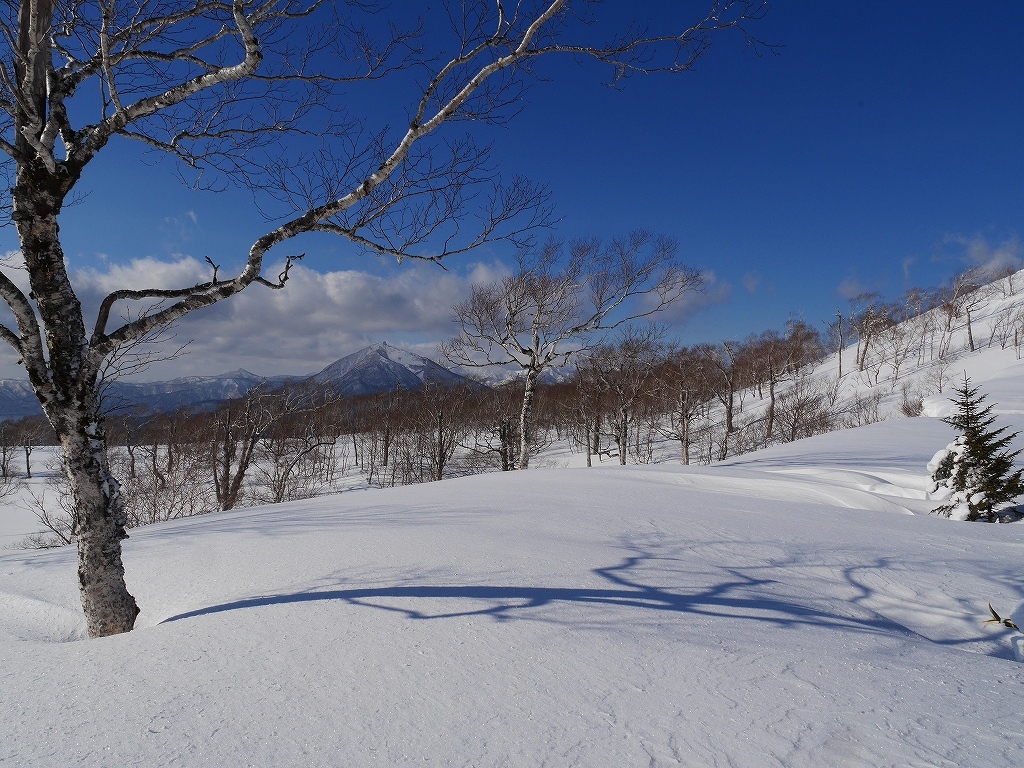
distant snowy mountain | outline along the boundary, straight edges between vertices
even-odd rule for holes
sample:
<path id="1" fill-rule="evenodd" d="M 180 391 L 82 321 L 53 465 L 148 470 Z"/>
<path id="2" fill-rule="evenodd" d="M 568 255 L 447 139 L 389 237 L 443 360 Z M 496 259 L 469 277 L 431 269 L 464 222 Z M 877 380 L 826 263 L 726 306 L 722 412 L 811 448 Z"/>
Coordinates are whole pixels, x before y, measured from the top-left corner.
<path id="1" fill-rule="evenodd" d="M 42 412 L 39 404 L 28 381 L 24 380 L 0 380 L 0 420 L 19 418 L 30 415 L 36 415 Z"/>
<path id="2" fill-rule="evenodd" d="M 481 380 L 484 384 L 490 387 L 499 387 L 523 379 L 526 372 L 520 368 L 503 368 L 484 376 Z M 545 384 L 558 384 L 568 382 L 575 372 L 575 367 L 568 366 L 557 369 L 548 369 L 540 374 L 539 381 Z"/>
<path id="3" fill-rule="evenodd" d="M 312 376 L 287 376 L 263 377 L 243 369 L 214 376 L 181 377 L 170 381 L 146 382 L 113 382 L 108 395 L 108 407 L 140 405 L 151 411 L 172 411 L 183 406 L 212 406 L 223 401 L 240 397 L 263 382 L 275 387 L 294 382 L 308 382 L 331 385 L 338 394 L 357 395 L 398 388 L 417 389 L 427 380 L 456 383 L 469 380 L 429 359 L 384 343 L 377 343 L 340 359 Z M 28 382 L 21 380 L 0 380 L 0 420 L 40 414 L 41 410 Z"/>
<path id="4" fill-rule="evenodd" d="M 416 389 L 429 380 L 451 383 L 462 383 L 468 379 L 429 359 L 379 342 L 339 360 L 305 380 L 312 383 L 329 384 L 340 394 L 357 395 L 399 388 Z"/>
<path id="5" fill-rule="evenodd" d="M 115 382 L 111 384 L 109 399 L 112 405 L 143 405 L 153 411 L 172 411 L 186 405 L 195 406 L 212 405 L 223 401 L 240 397 L 265 381 L 272 388 L 301 378 L 292 376 L 263 377 L 243 369 L 239 369 L 224 374 L 204 377 L 184 377 L 164 382 Z"/>

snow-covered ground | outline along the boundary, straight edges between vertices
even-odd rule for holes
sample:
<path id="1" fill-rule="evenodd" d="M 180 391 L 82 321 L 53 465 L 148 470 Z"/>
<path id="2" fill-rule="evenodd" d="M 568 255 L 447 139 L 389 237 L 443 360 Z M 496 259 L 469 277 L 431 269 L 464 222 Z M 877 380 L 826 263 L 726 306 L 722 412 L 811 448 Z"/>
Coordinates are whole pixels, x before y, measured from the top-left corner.
<path id="1" fill-rule="evenodd" d="M 51 460 L 55 457 L 56 447 L 36 447 L 30 456 L 33 478 L 27 481 L 23 476 L 25 465 L 23 455 L 19 452 L 12 464 L 12 468 L 17 477 L 13 485 L 0 500 L 0 552 L 17 546 L 26 536 L 39 532 L 41 527 L 33 510 L 33 498 L 47 497 L 47 478 L 56 471 L 56 463 Z"/>
<path id="2" fill-rule="evenodd" d="M 16 766 L 701 766 L 933 766 L 1019 766 L 1023 750 L 1021 634 L 986 624 L 989 604 L 1024 627 L 1024 526 L 959 523 L 931 516 L 926 463 L 954 434 L 935 417 L 948 413 L 949 379 L 966 371 L 996 405 L 1001 424 L 1024 428 L 1024 365 L 1013 350 L 993 347 L 959 357 L 943 391 L 924 398 L 924 417 L 885 421 L 751 453 L 710 466 L 680 467 L 671 442 L 659 446 L 660 465 L 580 467 L 584 457 L 556 444 L 538 463 L 562 468 L 493 474 L 387 490 L 356 490 L 308 501 L 209 515 L 134 530 L 125 545 L 127 581 L 143 609 L 134 633 L 85 641 L 72 549 L 0 552 L 0 764 Z M 0 547 L 36 530 L 34 519 L 12 497 L 0 503 Z M 870 386 L 865 375 L 846 374 L 842 399 L 883 391 L 887 415 L 903 397 L 896 381 Z M 933 364 L 902 373 L 922 396 L 937 381 Z M 1015 296 L 978 311 L 974 336 L 986 339 L 999 309 Z M 824 379 L 836 371 L 834 357 L 815 373 Z"/>
<path id="3" fill-rule="evenodd" d="M 1024 726 L 1019 715 L 1024 666 L 1012 660 L 1011 631 L 982 626 L 989 602 L 1006 615 L 1024 601 L 1024 526 L 971 524 L 900 513 L 925 509 L 924 464 L 951 431 L 935 419 L 918 418 L 833 433 L 707 467 L 654 466 L 540 470 L 487 475 L 403 488 L 351 492 L 311 501 L 222 513 L 134 530 L 125 545 L 128 582 L 143 608 L 136 632 L 85 642 L 71 549 L 0 554 L 0 763 L 15 765 L 494 766 L 1017 766 L 1024 751 Z"/>

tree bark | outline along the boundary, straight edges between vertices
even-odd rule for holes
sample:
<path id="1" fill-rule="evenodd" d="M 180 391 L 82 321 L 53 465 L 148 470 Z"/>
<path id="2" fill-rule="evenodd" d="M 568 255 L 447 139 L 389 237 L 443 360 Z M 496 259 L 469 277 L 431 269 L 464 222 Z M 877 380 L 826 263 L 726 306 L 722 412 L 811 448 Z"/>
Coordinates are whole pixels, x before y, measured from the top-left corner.
<path id="1" fill-rule="evenodd" d="M 592 455 L 591 432 L 591 422 L 588 416 L 585 420 L 586 463 L 586 467 L 592 467 Z"/>
<path id="2" fill-rule="evenodd" d="M 843 319 L 841 311 L 837 310 L 837 325 L 836 325 L 838 337 L 838 378 L 842 379 L 842 357 L 844 346 Z"/>
<path id="3" fill-rule="evenodd" d="M 435 427 L 437 431 L 437 443 L 436 447 L 437 455 L 436 471 L 434 480 L 439 481 L 443 480 L 443 474 L 446 463 L 446 450 L 444 427 L 444 415 L 443 406 L 438 410 L 435 422 Z"/>
<path id="4" fill-rule="evenodd" d="M 690 461 L 689 457 L 691 440 L 690 437 L 690 423 L 691 419 L 690 406 L 690 393 L 684 390 L 680 392 L 679 407 L 679 422 L 681 430 L 680 438 L 681 444 L 681 460 L 683 465 L 689 465 Z"/>
<path id="5" fill-rule="evenodd" d="M 35 391 L 60 443 L 75 505 L 74 531 L 77 535 L 80 594 L 90 638 L 130 631 L 140 610 L 125 584 L 120 542 L 127 537 L 125 512 L 118 481 L 110 474 L 97 390 L 98 368 L 92 363 L 80 303 L 70 284 L 58 235 L 57 216 L 74 181 L 64 173 L 52 174 L 40 165 L 25 163 L 19 165 L 17 183 L 12 192 L 15 221 L 48 351 L 48 359 L 32 347 L 34 322 L 16 312 L 25 348 L 24 362 Z"/>
<path id="6" fill-rule="evenodd" d="M 524 398 L 520 416 L 520 446 L 519 469 L 524 470 L 528 469 L 529 463 L 529 452 L 532 412 L 536 386 L 540 371 L 532 368 L 527 371 L 525 383 Z"/>
<path id="7" fill-rule="evenodd" d="M 75 527 L 78 545 L 78 572 L 82 605 L 86 616 L 89 635 L 94 638 L 130 631 L 140 610 L 125 584 L 120 540 L 127 538 L 125 512 L 118 482 L 110 473 L 107 461 L 105 434 L 94 412 L 89 419 L 75 420 L 75 428 L 60 436 L 75 505 Z"/>
<path id="8" fill-rule="evenodd" d="M 513 443 L 514 432 L 513 429 L 513 423 L 511 419 L 501 418 L 499 425 L 499 453 L 502 471 L 510 471 L 514 470 Z"/>
<path id="9" fill-rule="evenodd" d="M 619 464 L 624 466 L 627 462 L 628 434 L 628 423 L 629 413 L 627 405 L 623 405 L 620 409 L 619 419 L 617 425 L 617 440 L 619 451 Z"/>
<path id="10" fill-rule="evenodd" d="M 729 435 L 735 431 L 734 420 L 734 411 L 735 391 L 734 380 L 731 374 L 727 380 L 727 391 L 725 400 L 726 420 L 726 430 Z"/>

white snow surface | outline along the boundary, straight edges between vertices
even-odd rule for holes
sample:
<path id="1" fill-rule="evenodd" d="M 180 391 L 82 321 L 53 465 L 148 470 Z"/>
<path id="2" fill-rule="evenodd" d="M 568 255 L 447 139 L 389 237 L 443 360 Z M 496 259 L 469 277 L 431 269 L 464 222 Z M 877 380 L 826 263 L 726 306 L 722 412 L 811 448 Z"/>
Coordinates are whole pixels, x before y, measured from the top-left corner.
<path id="1" fill-rule="evenodd" d="M 0 552 L 0 766 L 681 766 L 745 768 L 821 766 L 1017 767 L 1024 752 L 1022 633 L 988 623 L 988 605 L 1024 627 L 1024 524 L 959 523 L 927 514 L 942 500 L 929 492 L 928 462 L 955 434 L 936 418 L 951 412 L 950 387 L 965 372 L 988 394 L 1002 425 L 1024 428 L 1024 366 L 1014 349 L 989 345 L 969 354 L 959 330 L 943 393 L 934 393 L 938 361 L 877 384 L 850 370 L 852 350 L 846 350 L 841 401 L 882 390 L 885 414 L 892 415 L 907 381 L 924 397 L 924 418 L 885 421 L 751 453 L 710 466 L 657 465 L 580 467 L 584 457 L 559 448 L 544 459 L 574 467 L 493 474 L 394 489 L 351 491 L 319 499 L 192 518 L 134 530 L 125 545 L 127 583 L 143 609 L 134 632 L 102 640 L 85 640 L 73 549 Z M 37 528 L 24 504 L 38 477 L 0 507 L 0 547 Z M 980 347 L 1002 307 L 1021 302 L 1020 295 L 995 300 L 976 313 L 974 333 Z M 838 372 L 834 355 L 815 371 L 823 379 Z M 667 440 L 657 455 L 671 460 L 677 448 Z"/>
<path id="2" fill-rule="evenodd" d="M 1020 615 L 1024 593 L 1024 526 L 972 524 L 903 513 L 927 510 L 925 463 L 952 432 L 937 420 L 920 418 L 873 424 L 751 454 L 712 467 L 643 466 L 540 470 L 496 474 L 210 515 L 134 530 L 124 547 L 128 583 L 143 609 L 135 632 L 88 642 L 76 589 L 73 549 L 0 554 L 0 764 L 16 766 L 751 766 L 1018 766 L 1024 749 L 1020 706 L 1024 666 L 1013 661 L 1013 631 L 983 625 L 989 601 L 1003 615 Z"/>

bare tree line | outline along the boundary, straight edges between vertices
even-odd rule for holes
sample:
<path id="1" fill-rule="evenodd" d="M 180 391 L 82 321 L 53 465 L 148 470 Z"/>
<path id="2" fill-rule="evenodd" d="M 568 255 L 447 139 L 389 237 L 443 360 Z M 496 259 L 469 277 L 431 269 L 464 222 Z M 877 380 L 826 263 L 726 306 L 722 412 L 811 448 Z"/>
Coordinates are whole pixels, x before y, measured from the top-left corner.
<path id="1" fill-rule="evenodd" d="M 895 301 L 884 302 L 877 293 L 865 294 L 852 299 L 847 314 L 837 310 L 835 322 L 828 324 L 835 345 L 845 343 L 852 347 L 853 359 L 846 353 L 840 359 L 840 376 L 853 372 L 871 386 L 888 379 L 892 389 L 908 371 L 954 359 L 962 353 L 998 343 L 1003 350 L 1013 345 L 1019 358 L 1024 341 L 1024 310 L 1014 302 L 1001 308 L 991 323 L 988 338 L 976 338 L 975 329 L 978 308 L 991 300 L 1011 298 L 1019 290 L 1012 267 L 991 271 L 979 267 L 966 270 L 955 275 L 947 285 L 929 289 L 912 288 Z M 953 340 L 966 333 L 966 346 L 956 347 Z"/>
<path id="2" fill-rule="evenodd" d="M 14 350 L 59 441 L 74 501 L 79 559 L 78 583 L 91 638 L 131 631 L 140 609 L 125 583 L 121 549 L 128 520 L 108 455 L 99 378 L 119 350 L 182 318 L 257 285 L 281 290 L 301 252 L 279 248 L 309 233 L 334 234 L 369 254 L 436 262 L 498 240 L 521 245 L 554 220 L 549 192 L 539 183 L 501 176 L 480 127 L 507 123 L 521 107 L 539 60 L 575 57 L 605 67 L 612 85 L 641 73 L 690 71 L 720 32 L 733 31 L 754 48 L 772 50 L 747 30 L 766 12 L 764 0 L 707 0 L 704 10 L 676 7 L 651 30 L 645 20 L 619 26 L 606 9 L 588 0 L 545 0 L 536 3 L 456 2 L 410 7 L 352 0 L 335 4 L 294 0 L 170 0 L 138 3 L 23 1 L 0 9 L 0 162 L 11 193 L 0 214 L 16 228 L 28 289 L 0 269 L 0 294 L 14 320 L 0 324 L 0 338 Z M 257 206 L 275 220 L 242 247 L 243 261 L 223 268 L 211 258 L 208 279 L 174 287 L 124 285 L 108 294 L 87 318 L 63 250 L 59 227 L 65 205 L 82 200 L 80 182 L 97 156 L 116 155 L 123 139 L 141 142 L 152 154 L 179 162 L 177 169 L 192 187 L 214 189 L 236 183 L 254 192 Z M 283 266 L 264 274 L 272 250 Z"/>
<path id="3" fill-rule="evenodd" d="M 359 486 L 392 487 L 484 472 L 517 470 L 557 441 L 586 456 L 587 467 L 603 462 L 648 463 L 665 458 L 671 444 L 680 463 L 711 463 L 748 451 L 884 419 L 881 403 L 903 377 L 901 412 L 910 417 L 921 413 L 921 392 L 905 378 L 911 368 L 928 365 L 925 387 L 938 392 L 949 382 L 951 365 L 960 352 L 949 336 L 966 329 L 968 311 L 975 313 L 985 300 L 1015 296 L 1012 274 L 966 289 L 960 274 L 945 289 L 908 291 L 900 300 L 884 304 L 872 296 L 854 299 L 851 312 L 823 334 L 803 320 L 791 319 L 782 331 L 768 330 L 742 339 L 686 346 L 666 342 L 659 326 L 630 324 L 573 349 L 571 374 L 560 381 L 519 377 L 500 385 L 427 381 L 417 390 L 400 389 L 353 397 L 339 396 L 326 387 L 257 388 L 241 398 L 209 411 L 190 409 L 143 418 L 126 411 L 108 417 L 111 464 L 121 478 L 128 527 L 251 505 L 297 500 Z M 40 417 L 0 424 L 0 478 L 14 478 L 23 456 L 28 473 L 33 446 L 55 442 Z M 62 502 L 57 509 L 36 499 L 37 516 L 52 535 L 29 542 L 36 546 L 70 543 L 75 533 L 67 487 L 53 489 Z M 990 318 L 988 339 L 967 334 L 966 347 L 1010 343 L 1006 319 L 1021 316 L 1021 304 L 1010 301 Z M 848 363 L 843 375 L 826 376 L 813 371 L 830 354 Z M 531 430 L 525 442 L 521 429 L 524 396 L 532 385 Z M 843 399 L 844 377 L 869 387 Z M 52 472 L 57 483 L 67 486 L 64 472 Z M 840 337 L 850 344 L 838 349 Z"/>
<path id="4" fill-rule="evenodd" d="M 587 455 L 588 466 L 607 460 L 622 464 L 653 462 L 657 443 L 676 441 L 682 462 L 709 462 L 772 442 L 796 439 L 828 428 L 819 416 L 821 395 L 797 386 L 778 395 L 782 382 L 794 381 L 824 353 L 817 332 L 800 322 L 792 322 L 784 333 L 767 332 L 744 341 L 684 348 L 665 344 L 657 326 L 627 326 L 614 337 L 591 346 L 578 356 L 573 375 L 563 382 L 536 382 L 531 435 L 524 444 L 520 431 L 522 402 L 528 383 L 520 378 L 498 386 L 428 380 L 417 390 L 400 389 L 355 397 L 338 396 L 325 388 L 293 387 L 271 392 L 262 386 L 209 412 L 185 407 L 174 412 L 141 418 L 129 412 L 108 416 L 110 464 L 120 476 L 127 528 L 245 506 L 297 500 L 356 486 L 386 487 L 433 481 L 475 473 L 520 469 L 524 447 L 534 457 L 555 442 L 565 442 Z M 51 535 L 28 542 L 35 547 L 71 543 L 76 533 L 65 472 L 52 471 L 51 503 L 33 499 L 37 517 Z M 754 399 L 771 403 L 769 423 L 744 417 Z M 21 448 L 9 440 L 12 457 Z"/>

